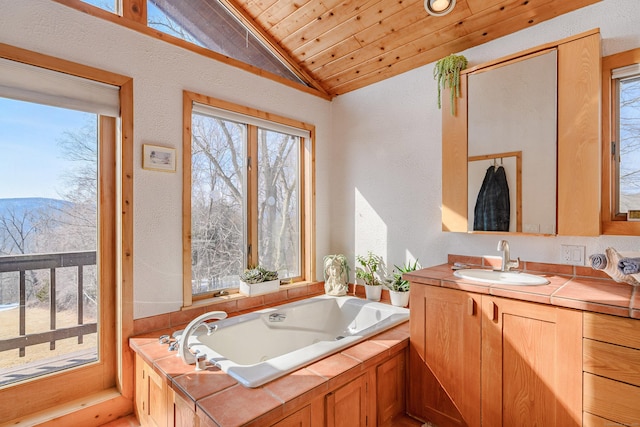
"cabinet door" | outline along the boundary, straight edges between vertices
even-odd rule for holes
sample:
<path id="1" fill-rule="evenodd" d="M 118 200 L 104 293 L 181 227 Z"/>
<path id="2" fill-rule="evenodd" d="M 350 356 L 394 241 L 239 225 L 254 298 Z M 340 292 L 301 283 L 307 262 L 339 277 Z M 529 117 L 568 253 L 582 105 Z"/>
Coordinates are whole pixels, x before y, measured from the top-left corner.
<path id="1" fill-rule="evenodd" d="M 357 378 L 340 388 L 330 393 L 326 397 L 326 419 L 328 427 L 365 427 L 367 424 L 367 375 L 363 374 Z"/>
<path id="2" fill-rule="evenodd" d="M 173 420 L 173 412 L 169 413 L 169 392 L 167 382 L 149 366 L 140 356 L 136 355 L 135 369 L 136 375 L 135 381 L 136 397 L 136 412 L 141 425 L 153 427 L 170 427 L 174 424 L 167 421 Z"/>
<path id="3" fill-rule="evenodd" d="M 146 411 L 148 407 L 148 383 L 146 379 L 145 368 L 146 365 L 140 356 L 136 353 L 135 358 L 135 413 L 141 425 L 146 425 Z"/>
<path id="4" fill-rule="evenodd" d="M 196 415 L 194 405 L 192 401 L 189 402 L 176 393 L 173 393 L 174 421 L 174 427 L 200 427 L 199 419 Z"/>
<path id="5" fill-rule="evenodd" d="M 406 383 L 405 374 L 405 352 L 404 350 L 376 367 L 376 406 L 377 426 L 389 425 L 394 417 L 404 412 L 405 408 L 405 387 Z"/>
<path id="6" fill-rule="evenodd" d="M 582 314 L 578 311 L 487 296 L 482 296 L 483 319 L 482 336 L 482 415 L 483 425 L 495 427 L 523 426 L 568 427 L 581 425 L 582 359 Z"/>
<path id="7" fill-rule="evenodd" d="M 288 416 L 272 426 L 273 427 L 311 427 L 311 405 L 304 407 L 301 409 Z"/>
<path id="8" fill-rule="evenodd" d="M 573 236 L 600 236 L 600 217 L 601 177 L 598 172 L 601 168 L 600 122 L 601 92 L 601 45 L 600 34 L 596 33 L 558 46 L 558 193 L 558 234 Z"/>
<path id="9" fill-rule="evenodd" d="M 481 333 L 480 296 L 461 291 L 432 286 L 425 286 L 414 284 L 411 287 L 410 315 L 411 341 L 410 346 L 409 413 L 419 418 L 433 422 L 439 426 L 480 426 L 480 377 Z"/>

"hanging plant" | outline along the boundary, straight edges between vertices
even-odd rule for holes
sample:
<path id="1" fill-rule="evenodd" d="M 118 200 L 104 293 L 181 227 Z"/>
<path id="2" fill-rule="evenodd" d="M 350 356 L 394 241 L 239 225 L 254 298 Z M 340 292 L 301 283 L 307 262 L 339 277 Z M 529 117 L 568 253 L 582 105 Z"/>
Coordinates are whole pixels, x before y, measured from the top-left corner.
<path id="1" fill-rule="evenodd" d="M 441 109 L 441 94 L 443 89 L 450 88 L 451 114 L 455 116 L 455 98 L 460 96 L 460 71 L 467 67 L 467 59 L 462 55 L 452 54 L 437 61 L 434 68 L 434 79 L 437 80 L 438 88 L 438 108 Z"/>

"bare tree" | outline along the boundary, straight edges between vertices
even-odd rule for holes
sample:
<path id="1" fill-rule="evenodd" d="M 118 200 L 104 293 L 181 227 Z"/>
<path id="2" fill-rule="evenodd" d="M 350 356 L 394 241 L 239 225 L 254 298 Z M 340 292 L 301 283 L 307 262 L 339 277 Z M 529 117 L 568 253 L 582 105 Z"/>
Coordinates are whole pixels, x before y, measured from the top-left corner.
<path id="1" fill-rule="evenodd" d="M 75 165 L 63 173 L 63 189 L 60 193 L 61 199 L 20 199 L 4 201 L 4 208 L 0 214 L 0 253 L 4 255 L 31 254 L 76 251 L 96 251 L 97 232 L 97 121 L 94 117 L 81 128 L 64 132 L 58 140 L 58 154 Z M 75 305 L 76 295 L 77 272 L 75 268 L 62 268 L 57 271 L 57 281 L 56 298 L 61 309 L 71 308 Z M 48 299 L 49 279 L 48 269 L 27 272 L 27 300 L 31 303 L 43 302 Z M 84 274 L 85 292 L 95 299 L 97 291 L 96 268 L 86 268 Z M 10 284 L 8 292 L 3 292 L 3 302 L 17 297 L 16 277 L 3 277 Z"/>
<path id="2" fill-rule="evenodd" d="M 42 229 L 39 218 L 35 214 L 35 212 L 25 209 L 18 210 L 14 207 L 9 207 L 0 219 L 0 232 L 2 236 L 4 252 L 5 255 L 14 254 L 23 254 L 30 253 L 35 245 L 35 236 L 39 229 Z"/>
<path id="3" fill-rule="evenodd" d="M 18 209 L 14 207 L 9 207 L 0 218 L 0 236 L 2 236 L 4 254 L 25 254 L 30 252 L 35 243 L 35 236 L 39 228 L 39 220 L 34 212 L 24 209 Z M 27 300 L 31 299 L 40 288 L 38 277 L 35 271 L 29 271 L 25 278 L 27 283 L 25 289 Z M 12 299 L 17 299 L 17 289 L 15 289 L 6 296 Z M 13 277 L 9 277 L 11 281 L 16 279 Z"/>
<path id="4" fill-rule="evenodd" d="M 247 195 L 245 191 L 246 147 L 246 125 L 207 116 L 194 115 L 192 125 L 192 273 L 194 292 L 198 292 L 204 282 L 204 290 L 227 286 L 248 265 L 244 265 L 246 219 L 244 214 Z M 259 261 L 261 265 L 289 273 L 297 271 L 297 253 L 291 253 L 298 250 L 297 220 L 298 216 L 298 161 L 296 148 L 299 141 L 297 137 L 261 129 L 258 133 L 258 145 L 259 159 L 252 160 L 258 169 L 259 179 L 258 209 Z"/>
<path id="5" fill-rule="evenodd" d="M 298 213 L 297 204 L 298 181 L 296 164 L 297 158 L 295 148 L 299 146 L 297 137 L 276 132 L 261 130 L 259 134 L 259 171 L 261 184 L 259 187 L 261 191 L 258 214 L 259 222 L 263 237 L 260 241 L 260 262 L 273 269 L 291 271 L 296 268 L 291 264 L 291 251 L 297 251 L 296 227 L 292 223 L 297 220 Z"/>
<path id="6" fill-rule="evenodd" d="M 624 82 L 624 89 L 620 91 L 619 143 L 620 147 L 619 182 L 622 210 L 632 209 L 637 208 L 638 198 L 640 194 L 640 154 L 640 77 L 630 80 Z"/>
<path id="7" fill-rule="evenodd" d="M 91 119 L 81 129 L 65 131 L 57 143 L 60 151 L 60 156 L 74 165 L 62 174 L 63 188 L 60 192 L 60 197 L 68 203 L 60 205 L 57 214 L 52 218 L 64 234 L 57 233 L 55 241 L 68 247 L 72 246 L 76 250 L 95 250 L 97 242 L 97 209 L 98 173 L 97 166 L 98 152 L 97 129 L 97 119 Z"/>
<path id="8" fill-rule="evenodd" d="M 205 284 L 205 290 L 224 287 L 228 277 L 236 275 L 243 269 L 244 251 L 244 219 L 243 208 L 244 178 L 243 143 L 244 127 L 239 124 L 197 115 L 193 117 L 192 130 L 192 277 L 195 287 Z"/>

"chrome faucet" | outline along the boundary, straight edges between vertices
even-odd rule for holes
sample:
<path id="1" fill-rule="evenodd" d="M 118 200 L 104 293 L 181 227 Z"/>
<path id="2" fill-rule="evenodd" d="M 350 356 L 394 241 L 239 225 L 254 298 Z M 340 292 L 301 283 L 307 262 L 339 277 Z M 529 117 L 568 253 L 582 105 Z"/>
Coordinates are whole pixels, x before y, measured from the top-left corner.
<path id="1" fill-rule="evenodd" d="M 196 357 L 189 348 L 189 338 L 196 330 L 202 326 L 207 327 L 207 335 L 211 335 L 217 328 L 217 324 L 212 326 L 205 322 L 209 320 L 214 320 L 225 319 L 228 315 L 223 311 L 214 311 L 203 314 L 192 320 L 176 339 L 177 344 L 178 356 L 187 364 L 196 364 L 197 369 L 199 366 L 198 362 L 202 361 L 201 357 Z"/>
<path id="2" fill-rule="evenodd" d="M 519 257 L 515 260 L 510 260 L 510 251 L 509 244 L 507 240 L 500 240 L 498 243 L 497 250 L 502 252 L 502 259 L 500 271 L 506 272 L 511 270 L 511 268 L 515 268 L 519 267 L 520 260 Z"/>

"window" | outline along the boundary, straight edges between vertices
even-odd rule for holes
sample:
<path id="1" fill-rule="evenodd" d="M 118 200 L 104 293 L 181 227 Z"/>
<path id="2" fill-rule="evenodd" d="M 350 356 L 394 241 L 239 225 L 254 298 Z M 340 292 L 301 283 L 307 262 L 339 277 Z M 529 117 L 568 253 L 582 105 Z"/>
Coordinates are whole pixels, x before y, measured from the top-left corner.
<path id="1" fill-rule="evenodd" d="M 615 70 L 613 77 L 616 89 L 615 97 L 616 137 L 612 150 L 616 158 L 617 164 L 617 177 L 616 182 L 618 189 L 616 193 L 617 207 L 617 214 L 627 214 L 629 210 L 640 210 L 640 64 Z"/>
<path id="2" fill-rule="evenodd" d="M 84 2 L 100 8 L 110 12 L 115 13 L 116 3 L 117 0 L 81 0 Z"/>
<path id="3" fill-rule="evenodd" d="M 277 46 L 267 34 L 253 23 L 253 19 L 245 15 L 242 10 L 223 0 L 146 0 L 141 2 L 137 0 L 81 0 L 83 4 L 92 5 L 88 9 L 77 4 L 62 2 L 69 6 L 173 44 L 219 60 L 253 73 L 296 87 L 301 84 L 314 92 L 326 96 L 326 91 L 292 60 L 289 54 Z"/>
<path id="4" fill-rule="evenodd" d="M 298 83 L 305 83 L 293 72 L 242 23 L 224 4 L 217 0 L 183 0 L 179 2 L 168 0 L 147 0 L 147 7 L 148 25 L 166 33 L 254 66 Z"/>
<path id="5" fill-rule="evenodd" d="M 126 306 L 119 314 L 115 311 L 119 301 L 130 301 L 130 290 L 120 288 L 123 297 L 118 297 L 117 277 L 130 280 L 130 260 L 119 262 L 116 257 L 118 236 L 129 240 L 131 223 L 118 220 L 118 196 L 129 192 L 129 181 L 117 186 L 117 163 L 123 173 L 130 174 L 130 166 L 115 158 L 117 153 L 131 157 L 130 148 L 120 145 L 120 135 L 130 137 L 132 79 L 5 45 L 0 47 L 0 143 L 3 153 L 0 163 L 0 323 L 0 401 L 15 403 L 0 407 L 0 420 L 12 420 L 105 390 L 113 390 L 95 408 L 95 414 L 104 415 L 105 406 L 114 405 L 111 399 L 123 399 L 117 391 L 131 394 L 131 383 L 126 379 L 118 381 L 118 359 L 123 347 L 113 326 L 116 322 L 126 334 L 131 327 L 132 316 Z M 33 65 L 19 62 L 13 58 L 29 58 Z"/>
<path id="6" fill-rule="evenodd" d="M 0 197 L 0 326 L 0 387 L 98 360 L 98 342 L 101 337 L 97 327 L 98 308 L 102 297 L 99 292 L 96 257 L 97 239 L 97 190 L 98 140 L 97 127 L 99 115 L 0 97 L 0 146 L 5 154 L 0 160 Z M 45 340 L 56 333 L 64 339 Z M 31 119 L 38 117 L 36 126 Z"/>
<path id="7" fill-rule="evenodd" d="M 157 5 L 158 1 L 150 0 L 147 3 L 147 25 L 150 27 L 197 45 L 202 46 L 200 42 L 182 26 L 174 20 Z M 170 6 L 162 1 L 164 9 L 171 10 L 177 9 L 175 6 Z"/>
<path id="8" fill-rule="evenodd" d="M 603 180 L 602 213 L 604 234 L 640 234 L 640 223 L 630 221 L 629 210 L 640 210 L 640 48 L 603 58 Z"/>
<path id="9" fill-rule="evenodd" d="M 312 232 L 310 218 L 312 174 L 310 169 L 313 146 L 311 126 L 264 113 L 185 92 L 185 128 L 191 130 L 185 132 L 184 190 L 185 246 L 191 249 L 185 253 L 185 306 L 192 297 L 198 298 L 208 296 L 221 289 L 233 289 L 239 286 L 239 274 L 246 268 L 256 265 L 278 271 L 280 279 L 294 282 L 311 279 L 310 245 Z"/>

